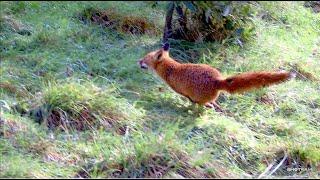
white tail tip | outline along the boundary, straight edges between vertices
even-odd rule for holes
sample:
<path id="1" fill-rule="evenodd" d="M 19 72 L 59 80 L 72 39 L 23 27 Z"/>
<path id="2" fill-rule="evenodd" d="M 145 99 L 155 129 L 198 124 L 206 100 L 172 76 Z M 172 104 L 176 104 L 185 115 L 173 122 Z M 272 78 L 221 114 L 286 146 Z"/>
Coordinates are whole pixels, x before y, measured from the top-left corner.
<path id="1" fill-rule="evenodd" d="M 298 75 L 294 72 L 290 72 L 290 74 L 289 78 L 291 79 L 296 78 L 296 75 Z"/>

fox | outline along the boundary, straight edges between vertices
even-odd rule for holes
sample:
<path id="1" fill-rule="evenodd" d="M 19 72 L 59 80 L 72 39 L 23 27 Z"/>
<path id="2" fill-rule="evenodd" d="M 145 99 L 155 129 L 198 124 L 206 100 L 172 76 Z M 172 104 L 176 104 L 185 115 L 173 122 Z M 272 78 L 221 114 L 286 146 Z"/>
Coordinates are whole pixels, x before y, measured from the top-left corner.
<path id="1" fill-rule="evenodd" d="M 279 71 L 281 72 L 273 71 L 245 72 L 230 77 L 224 78 L 218 70 L 206 64 L 181 63 L 170 57 L 169 52 L 170 45 L 166 42 L 160 49 L 147 53 L 143 58 L 138 60 L 137 64 L 143 69 L 150 69 L 155 72 L 168 85 L 177 93 L 187 98 L 192 102 L 210 108 L 215 108 L 216 111 L 224 112 L 220 106 L 216 102 L 221 92 L 227 92 L 231 94 L 238 93 L 243 93 L 255 89 L 266 87 L 275 84 L 281 83 L 294 77 L 295 77 L 294 72 Z"/>

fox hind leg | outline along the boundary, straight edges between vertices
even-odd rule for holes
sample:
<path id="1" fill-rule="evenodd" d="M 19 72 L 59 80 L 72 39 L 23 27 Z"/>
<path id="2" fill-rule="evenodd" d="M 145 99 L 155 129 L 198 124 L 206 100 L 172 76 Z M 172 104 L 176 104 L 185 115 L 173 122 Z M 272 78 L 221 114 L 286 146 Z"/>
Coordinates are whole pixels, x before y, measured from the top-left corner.
<path id="1" fill-rule="evenodd" d="M 224 113 L 225 111 L 214 101 L 208 103 L 206 103 L 205 106 L 206 107 L 214 109 L 218 112 L 220 112 Z"/>
<path id="2" fill-rule="evenodd" d="M 216 110 L 216 111 L 223 112 L 224 114 L 225 111 L 219 106 L 221 105 L 219 105 L 214 101 L 212 102 L 211 102 Z"/>
<path id="3" fill-rule="evenodd" d="M 210 101 L 208 104 L 207 102 L 204 106 L 208 108 L 214 108 L 214 106 Z"/>

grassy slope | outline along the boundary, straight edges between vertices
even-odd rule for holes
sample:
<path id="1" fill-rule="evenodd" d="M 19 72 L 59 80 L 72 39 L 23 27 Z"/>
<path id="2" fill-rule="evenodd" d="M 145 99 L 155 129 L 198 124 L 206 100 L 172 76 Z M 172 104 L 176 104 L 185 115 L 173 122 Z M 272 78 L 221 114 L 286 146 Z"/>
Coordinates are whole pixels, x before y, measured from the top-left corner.
<path id="1" fill-rule="evenodd" d="M 65 110 L 78 108 L 77 103 L 89 103 L 91 108 L 97 112 L 105 108 L 111 112 L 116 112 L 127 119 L 132 130 L 126 137 L 110 131 L 96 129 L 84 132 L 72 131 L 62 132 L 56 131 L 52 132 L 42 125 L 36 124 L 34 116 L 22 117 L 2 105 L 1 114 L 1 160 L 0 177 L 72 177 L 84 167 L 88 170 L 91 177 L 102 177 L 109 176 L 109 171 L 102 168 L 111 164 L 121 164 L 124 168 L 123 177 L 142 177 L 145 169 L 149 167 L 151 157 L 158 157 L 168 164 L 176 164 L 175 168 L 165 173 L 163 177 L 178 177 L 186 173 L 188 177 L 201 176 L 201 172 L 212 173 L 217 177 L 233 176 L 238 177 L 258 177 L 274 159 L 282 160 L 284 150 L 292 161 L 312 161 L 311 171 L 307 171 L 307 177 L 319 177 L 316 172 L 319 167 L 320 158 L 320 95 L 319 82 L 296 80 L 241 95 L 222 95 L 218 101 L 222 107 L 232 112 L 234 116 L 226 116 L 198 106 L 192 106 L 190 102 L 176 94 L 157 78 L 139 69 L 135 62 L 148 51 L 158 47 L 161 36 L 133 36 L 114 32 L 95 25 L 84 25 L 74 17 L 88 7 L 112 8 L 116 11 L 145 17 L 162 26 L 164 17 L 164 11 L 154 11 L 147 3 L 121 2 L 86 2 L 80 3 L 54 2 L 29 2 L 25 3 L 1 2 L 1 86 L 0 91 L 2 103 L 10 106 L 17 104 L 28 109 L 40 104 L 55 105 Z M 206 49 L 207 52 L 196 61 L 209 64 L 220 69 L 226 76 L 241 72 L 255 70 L 270 70 L 278 68 L 290 69 L 288 63 L 297 64 L 320 79 L 320 49 L 319 14 L 315 14 L 303 7 L 302 3 L 292 2 L 264 2 L 257 8 L 258 13 L 266 9 L 274 19 L 269 21 L 261 20 L 257 14 L 253 19 L 256 25 L 256 37 L 243 48 L 233 45 L 209 43 L 198 45 Z M 274 175 L 279 176 L 298 174 L 279 168 Z M 29 37 L 17 34 L 22 29 L 30 29 L 32 33 Z M 264 104 L 256 99 L 267 97 L 272 104 Z M 96 88 L 102 88 L 104 96 L 94 94 Z M 67 68 L 73 72 L 70 78 L 66 76 Z M 182 154 L 187 160 L 176 159 Z"/>

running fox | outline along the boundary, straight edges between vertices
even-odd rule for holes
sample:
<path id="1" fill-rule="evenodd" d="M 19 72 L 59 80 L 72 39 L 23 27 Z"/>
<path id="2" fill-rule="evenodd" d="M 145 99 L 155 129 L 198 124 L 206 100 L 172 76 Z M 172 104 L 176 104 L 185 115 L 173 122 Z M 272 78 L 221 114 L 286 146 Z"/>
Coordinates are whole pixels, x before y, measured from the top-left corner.
<path id="1" fill-rule="evenodd" d="M 137 61 L 141 68 L 145 69 L 149 68 L 153 70 L 176 92 L 186 97 L 191 101 L 198 104 L 213 108 L 214 107 L 221 111 L 221 109 L 215 101 L 219 95 L 220 91 L 226 91 L 230 93 L 239 93 L 251 90 L 255 88 L 259 88 L 282 82 L 289 79 L 295 75 L 293 73 L 285 72 L 268 72 L 264 71 L 258 72 L 248 72 L 226 78 L 224 78 L 218 70 L 206 64 L 190 64 L 192 63 L 182 64 L 176 61 L 169 56 L 169 44 L 167 43 L 160 49 L 149 53 L 143 58 Z"/>

